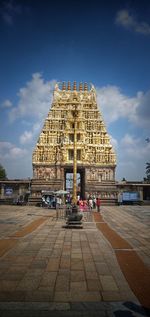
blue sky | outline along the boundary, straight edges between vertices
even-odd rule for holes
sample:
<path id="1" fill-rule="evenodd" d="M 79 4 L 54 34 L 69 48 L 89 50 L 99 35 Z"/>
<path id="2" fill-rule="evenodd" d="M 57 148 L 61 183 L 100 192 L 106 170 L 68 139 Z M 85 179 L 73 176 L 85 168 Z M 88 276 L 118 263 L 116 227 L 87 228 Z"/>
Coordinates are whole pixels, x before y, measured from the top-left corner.
<path id="1" fill-rule="evenodd" d="M 0 0 L 0 41 L 1 45 L 0 56 L 0 162 L 5 168 L 9 178 L 23 178 L 32 177 L 32 152 L 51 104 L 53 87 L 56 81 L 72 81 L 93 83 L 96 87 L 98 103 L 109 134 L 110 134 L 117 153 L 117 160 L 116 179 L 120 180 L 124 177 L 128 180 L 142 180 L 145 175 L 146 162 L 150 162 L 150 144 L 144 140 L 150 136 L 150 4 L 148 0 L 138 1 L 106 1 L 78 1 L 60 1 Z"/>

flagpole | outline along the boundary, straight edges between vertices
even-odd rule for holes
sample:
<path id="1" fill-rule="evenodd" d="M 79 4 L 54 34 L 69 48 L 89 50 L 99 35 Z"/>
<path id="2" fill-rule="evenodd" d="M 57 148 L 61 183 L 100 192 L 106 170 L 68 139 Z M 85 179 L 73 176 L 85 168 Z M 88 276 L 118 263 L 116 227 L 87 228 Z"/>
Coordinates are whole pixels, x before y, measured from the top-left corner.
<path id="1" fill-rule="evenodd" d="M 77 176 L 77 111 L 76 106 L 75 104 L 74 117 L 74 149 L 73 166 L 73 203 L 76 204 L 77 204 L 77 186 L 76 182 Z"/>

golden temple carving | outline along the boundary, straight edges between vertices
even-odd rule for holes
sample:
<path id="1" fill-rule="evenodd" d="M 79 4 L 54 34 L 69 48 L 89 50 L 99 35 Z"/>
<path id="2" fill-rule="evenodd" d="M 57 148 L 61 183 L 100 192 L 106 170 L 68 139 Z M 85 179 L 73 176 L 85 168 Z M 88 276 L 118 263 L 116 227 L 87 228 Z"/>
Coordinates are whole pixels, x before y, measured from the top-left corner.
<path id="1" fill-rule="evenodd" d="M 77 165 L 87 169 L 86 178 L 87 180 L 95 180 L 100 183 L 104 180 L 114 180 L 115 178 L 116 155 L 112 146 L 99 108 L 96 99 L 96 91 L 93 85 L 79 83 L 78 88 L 75 81 L 72 85 L 69 81 L 68 83 L 56 84 L 53 94 L 53 99 L 52 104 L 35 148 L 32 159 L 33 165 L 34 178 L 53 179 L 61 176 L 61 167 L 66 166 L 70 166 L 73 164 L 74 148 L 74 111 L 76 111 L 76 115 L 77 133 L 76 137 L 77 159 Z"/>

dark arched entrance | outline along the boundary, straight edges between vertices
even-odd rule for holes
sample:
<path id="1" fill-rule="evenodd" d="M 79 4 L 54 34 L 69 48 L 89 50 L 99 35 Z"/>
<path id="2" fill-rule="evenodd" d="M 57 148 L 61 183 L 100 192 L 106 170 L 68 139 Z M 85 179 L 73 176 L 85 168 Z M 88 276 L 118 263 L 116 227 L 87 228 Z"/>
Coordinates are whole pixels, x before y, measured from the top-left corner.
<path id="1" fill-rule="evenodd" d="M 77 195 L 81 196 L 80 197 L 80 198 L 85 199 L 85 168 L 79 168 L 78 166 L 77 171 Z M 72 195 L 73 187 L 73 167 L 66 167 L 64 170 L 65 187 L 65 190 L 69 190 Z"/>

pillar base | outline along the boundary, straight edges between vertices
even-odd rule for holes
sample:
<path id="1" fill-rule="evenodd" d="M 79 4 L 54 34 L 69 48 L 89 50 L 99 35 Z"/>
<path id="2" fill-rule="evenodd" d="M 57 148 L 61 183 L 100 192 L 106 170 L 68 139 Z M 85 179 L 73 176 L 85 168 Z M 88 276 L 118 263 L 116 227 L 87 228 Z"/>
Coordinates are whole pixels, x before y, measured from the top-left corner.
<path id="1" fill-rule="evenodd" d="M 81 221 L 83 217 L 83 215 L 79 212 L 78 207 L 78 206 L 74 204 L 71 208 L 70 212 L 67 217 L 66 225 L 63 227 L 68 228 L 81 228 L 81 229 L 83 228 L 82 221 Z"/>

